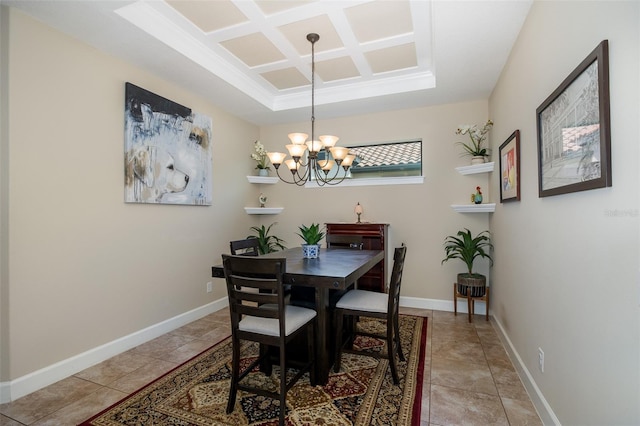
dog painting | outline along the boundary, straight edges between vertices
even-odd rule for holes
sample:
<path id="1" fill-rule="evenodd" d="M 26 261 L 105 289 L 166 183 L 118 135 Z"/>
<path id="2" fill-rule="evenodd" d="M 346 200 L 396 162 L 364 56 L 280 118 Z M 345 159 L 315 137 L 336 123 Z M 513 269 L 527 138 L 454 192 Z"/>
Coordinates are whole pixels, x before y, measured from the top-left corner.
<path id="1" fill-rule="evenodd" d="M 212 126 L 210 118 L 194 112 L 190 109 L 132 84 L 126 83 L 125 94 L 125 201 L 131 203 L 211 205 L 211 179 L 212 169 L 211 136 Z"/>

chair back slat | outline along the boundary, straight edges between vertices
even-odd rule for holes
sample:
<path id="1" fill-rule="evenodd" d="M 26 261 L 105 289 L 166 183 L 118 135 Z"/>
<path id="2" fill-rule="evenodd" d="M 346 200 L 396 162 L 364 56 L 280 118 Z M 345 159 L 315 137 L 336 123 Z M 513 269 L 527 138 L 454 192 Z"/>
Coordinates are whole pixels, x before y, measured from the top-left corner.
<path id="1" fill-rule="evenodd" d="M 235 274 L 230 277 L 231 280 L 236 287 L 244 287 L 267 290 L 276 290 L 278 286 L 278 281 L 274 278 L 275 279 L 264 278 L 260 275 L 265 275 L 263 274 L 255 273 L 255 277 L 250 271 L 246 274 L 252 274 L 247 276 L 237 275 Z"/>
<path id="2" fill-rule="evenodd" d="M 232 297 L 236 300 L 237 304 L 242 305 L 250 304 L 253 305 L 260 305 L 269 304 L 277 306 L 278 302 L 277 295 L 275 294 L 261 293 L 255 291 L 255 289 L 251 289 L 244 288 L 240 290 L 236 288 Z"/>
<path id="3" fill-rule="evenodd" d="M 230 241 L 230 251 L 232 255 L 255 256 L 259 256 L 259 242 L 257 238 L 249 238 L 241 240 Z"/>
<path id="4" fill-rule="evenodd" d="M 257 305 L 241 305 L 236 305 L 236 313 L 241 316 L 245 315 L 263 318 L 270 319 L 280 319 L 280 312 L 276 309 L 269 309 L 264 307 L 264 305 L 259 306 Z"/>

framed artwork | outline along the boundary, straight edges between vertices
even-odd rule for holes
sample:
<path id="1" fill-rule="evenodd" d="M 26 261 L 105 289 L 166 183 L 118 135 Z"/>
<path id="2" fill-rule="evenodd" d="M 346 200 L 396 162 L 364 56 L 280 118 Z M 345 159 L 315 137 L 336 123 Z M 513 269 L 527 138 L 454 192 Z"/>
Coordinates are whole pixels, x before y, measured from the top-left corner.
<path id="1" fill-rule="evenodd" d="M 550 196 L 611 186 L 610 101 L 609 97 L 608 40 L 603 40 L 562 83 L 536 110 L 537 117 L 539 197 Z"/>
<path id="2" fill-rule="evenodd" d="M 125 202 L 134 203 L 196 205 L 211 205 L 212 171 L 212 149 L 211 145 L 212 121 L 210 117 L 194 112 L 189 108 L 174 102 L 127 82 L 125 88 Z"/>
<path id="3" fill-rule="evenodd" d="M 516 201 L 520 201 L 520 134 L 519 130 L 515 130 L 503 144 L 499 148 L 500 183 L 500 202 Z"/>

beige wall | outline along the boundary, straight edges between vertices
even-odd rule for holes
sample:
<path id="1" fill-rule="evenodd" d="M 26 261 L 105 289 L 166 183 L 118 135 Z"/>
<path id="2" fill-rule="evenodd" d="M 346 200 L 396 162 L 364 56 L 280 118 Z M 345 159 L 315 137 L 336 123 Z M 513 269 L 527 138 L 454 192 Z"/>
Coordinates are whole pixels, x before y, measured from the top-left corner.
<path id="1" fill-rule="evenodd" d="M 402 296 L 438 300 L 452 300 L 452 284 L 457 272 L 464 272 L 463 262 L 449 262 L 442 266 L 444 237 L 464 227 L 470 228 L 474 233 L 488 228 L 488 214 L 461 214 L 453 211 L 449 205 L 466 203 L 477 185 L 484 187 L 488 201 L 493 195 L 487 185 L 489 175 L 462 176 L 454 167 L 469 164 L 469 159 L 459 158 L 460 148 L 453 143 L 461 138 L 454 131 L 461 123 L 481 123 L 487 120 L 487 102 L 473 102 L 414 109 L 329 120 L 316 116 L 316 134 L 333 134 L 341 137 L 339 144 L 352 145 L 419 139 L 423 140 L 423 184 L 405 185 L 318 188 L 310 189 L 280 183 L 260 189 L 269 197 L 269 205 L 286 207 L 284 212 L 276 217 L 263 218 L 264 223 L 278 222 L 276 228 L 291 248 L 303 242 L 295 233 L 298 225 L 341 221 L 356 222 L 354 207 L 358 201 L 364 208 L 363 221 L 390 223 L 390 248 L 405 243 L 408 247 L 403 280 Z M 286 152 L 287 134 L 294 131 L 310 132 L 310 122 L 261 127 L 260 138 L 268 149 Z M 488 272 L 488 265 L 478 261 L 480 271 Z"/>
<path id="2" fill-rule="evenodd" d="M 12 380 L 224 297 L 227 291 L 217 282 L 212 293 L 205 293 L 205 285 L 210 279 L 210 267 L 226 249 L 230 239 L 245 236 L 254 219 L 240 213 L 250 190 L 244 177 L 249 170 L 236 169 L 220 158 L 246 156 L 259 128 L 216 109 L 198 96 L 84 45 L 9 9 L 9 28 L 3 27 L 3 39 L 8 38 L 9 61 L 8 138 L 4 141 L 10 152 L 8 183 L 9 217 L 2 216 L 3 224 L 9 223 L 9 253 L 2 253 L 8 264 L 8 278 L 2 280 L 2 297 L 8 295 L 10 303 L 2 305 L 3 381 Z M 124 82 L 129 81 L 213 118 L 213 205 L 205 207 L 124 204 L 123 189 Z"/>
<path id="3" fill-rule="evenodd" d="M 491 219 L 496 251 L 493 271 L 492 312 L 508 336 L 533 380 L 561 423 L 567 425 L 640 424 L 640 348 L 638 268 L 639 262 L 638 120 L 639 116 L 639 54 L 640 2 L 558 2 L 536 1 L 533 6 L 490 101 L 491 116 L 496 122 L 493 132 L 494 146 L 498 146 L 516 129 L 520 129 L 522 148 L 522 202 L 498 205 Z M 538 198 L 536 109 L 603 39 L 609 39 L 610 55 L 611 124 L 613 187 L 544 198 Z M 538 347 L 545 352 L 545 372 L 538 371 Z M 492 187 L 498 188 L 498 173 L 492 173 Z"/>

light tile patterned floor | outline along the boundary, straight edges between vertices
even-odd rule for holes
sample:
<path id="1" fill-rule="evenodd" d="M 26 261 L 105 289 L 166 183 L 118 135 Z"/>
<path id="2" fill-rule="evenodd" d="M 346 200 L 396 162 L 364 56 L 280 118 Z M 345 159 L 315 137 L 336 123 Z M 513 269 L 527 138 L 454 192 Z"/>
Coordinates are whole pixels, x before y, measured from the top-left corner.
<path id="1" fill-rule="evenodd" d="M 542 424 L 508 356 L 490 322 L 486 322 L 482 316 L 476 316 L 473 323 L 469 323 L 465 314 L 455 316 L 449 312 L 402 308 L 401 313 L 429 317 L 421 425 L 442 426 L 455 424 L 478 425 L 538 425 Z M 10 403 L 0 405 L 0 426 L 39 425 L 76 425 L 131 393 L 230 334 L 228 310 L 224 309 L 187 325 L 54 384 Z"/>

